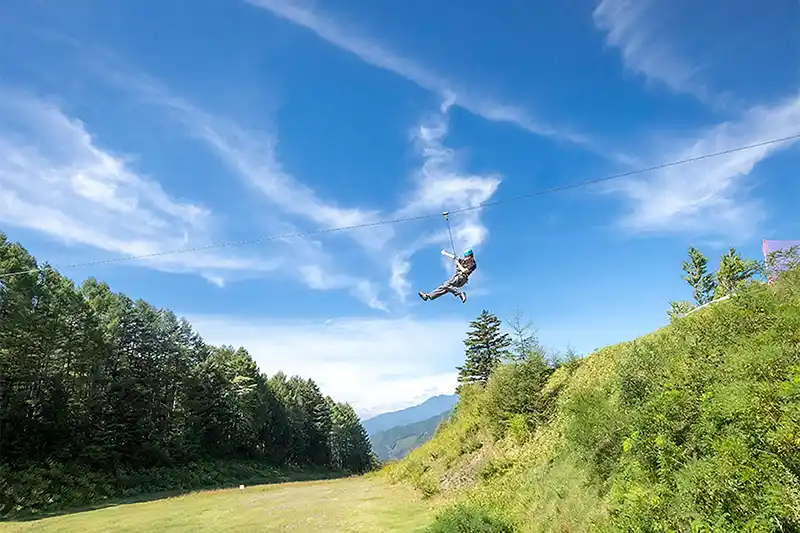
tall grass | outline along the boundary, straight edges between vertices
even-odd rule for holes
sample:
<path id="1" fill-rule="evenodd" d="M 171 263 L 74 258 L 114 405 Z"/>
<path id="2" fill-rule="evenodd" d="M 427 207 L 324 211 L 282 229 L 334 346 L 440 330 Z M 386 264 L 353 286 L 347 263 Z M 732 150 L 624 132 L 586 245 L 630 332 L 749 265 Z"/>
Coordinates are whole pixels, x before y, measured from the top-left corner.
<path id="1" fill-rule="evenodd" d="M 582 360 L 557 369 L 539 389 L 531 387 L 531 372 L 504 369 L 491 379 L 485 390 L 474 388 L 466 391 L 452 419 L 427 443 L 385 472 L 393 480 L 411 482 L 427 497 L 436 498 L 452 513 L 494 516 L 515 531 L 614 531 L 677 532 L 800 531 L 800 269 L 784 274 L 773 289 L 758 283 L 743 289 L 738 296 L 694 313 L 640 339 L 603 349 Z M 537 396 L 527 406 L 535 405 L 537 412 L 509 413 L 507 394 L 496 393 L 502 379 L 505 387 Z"/>

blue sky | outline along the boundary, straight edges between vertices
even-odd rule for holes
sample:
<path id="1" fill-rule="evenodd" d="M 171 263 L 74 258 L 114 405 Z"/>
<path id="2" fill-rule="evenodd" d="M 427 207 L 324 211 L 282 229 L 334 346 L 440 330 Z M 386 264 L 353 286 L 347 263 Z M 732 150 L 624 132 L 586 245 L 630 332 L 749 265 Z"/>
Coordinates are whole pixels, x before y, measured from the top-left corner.
<path id="1" fill-rule="evenodd" d="M 212 0 L 192 3 L 16 0 L 4 3 L 0 20 L 0 227 L 39 258 L 57 266 L 460 209 L 560 185 L 794 134 L 800 129 L 800 6 L 793 0 L 774 0 L 768 9 L 740 0 L 521 2 L 440 1 L 362 2 L 291 0 Z M 123 292 L 187 316 L 208 342 L 245 345 L 265 372 L 281 370 L 313 378 L 336 399 L 349 401 L 365 416 L 419 402 L 430 395 L 451 392 L 468 322 L 485 308 L 505 319 L 517 307 L 536 322 L 542 342 L 556 350 L 572 346 L 582 352 L 643 334 L 665 324 L 667 301 L 691 297 L 679 270 L 688 246 L 695 244 L 715 260 L 730 244 L 757 258 L 762 238 L 795 239 L 800 235 L 796 215 L 798 153 L 794 143 L 783 143 L 584 188 L 452 215 L 456 248 L 474 247 L 479 268 L 468 286 L 465 306 L 450 296 L 424 304 L 415 292 L 434 289 L 451 271 L 439 251 L 450 246 L 442 217 L 394 225 L 62 270 L 77 280 L 96 275 Z"/>

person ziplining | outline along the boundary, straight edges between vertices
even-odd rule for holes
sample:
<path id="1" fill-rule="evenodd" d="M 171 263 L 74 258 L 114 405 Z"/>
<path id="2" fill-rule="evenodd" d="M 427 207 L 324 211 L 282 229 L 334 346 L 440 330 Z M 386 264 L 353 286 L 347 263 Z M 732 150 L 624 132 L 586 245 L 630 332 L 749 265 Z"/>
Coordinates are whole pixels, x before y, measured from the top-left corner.
<path id="1" fill-rule="evenodd" d="M 458 290 L 468 283 L 469 277 L 477 267 L 473 250 L 469 248 L 463 252 L 463 257 L 460 258 L 455 255 L 455 247 L 449 222 L 448 212 L 443 212 L 453 250 L 452 254 L 443 249 L 441 254 L 455 261 L 456 271 L 452 277 L 430 293 L 420 292 L 418 294 L 423 301 L 434 300 L 448 292 L 461 299 L 462 303 L 466 302 L 467 297 L 466 293 Z"/>
<path id="2" fill-rule="evenodd" d="M 469 276 L 474 272 L 477 266 L 472 249 L 467 249 L 461 258 L 455 256 L 444 250 L 441 251 L 442 254 L 456 262 L 456 273 L 448 280 L 430 293 L 420 292 L 417 294 L 424 300 L 434 300 L 448 292 L 461 299 L 462 303 L 466 302 L 467 296 L 465 292 L 458 290 L 468 283 Z"/>

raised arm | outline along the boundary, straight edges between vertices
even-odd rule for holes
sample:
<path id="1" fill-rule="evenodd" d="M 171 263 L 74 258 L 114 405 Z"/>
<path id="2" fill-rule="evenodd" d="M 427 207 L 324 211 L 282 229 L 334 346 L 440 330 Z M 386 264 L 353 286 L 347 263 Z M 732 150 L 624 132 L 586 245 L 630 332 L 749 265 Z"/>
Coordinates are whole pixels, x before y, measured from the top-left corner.
<path id="1" fill-rule="evenodd" d="M 457 259 L 456 258 L 456 256 L 450 253 L 443 249 L 441 250 L 441 254 L 453 260 Z"/>

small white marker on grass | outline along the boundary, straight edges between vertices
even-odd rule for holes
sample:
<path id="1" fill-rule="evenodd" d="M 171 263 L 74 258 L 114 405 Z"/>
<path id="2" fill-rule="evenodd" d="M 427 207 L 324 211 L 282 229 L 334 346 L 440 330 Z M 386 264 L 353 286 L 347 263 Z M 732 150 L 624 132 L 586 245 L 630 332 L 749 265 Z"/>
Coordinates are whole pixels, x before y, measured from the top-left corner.
<path id="1" fill-rule="evenodd" d="M 240 483 L 239 488 L 240 490 L 244 490 L 244 485 L 241 485 Z"/>

